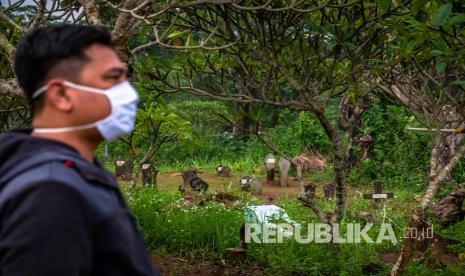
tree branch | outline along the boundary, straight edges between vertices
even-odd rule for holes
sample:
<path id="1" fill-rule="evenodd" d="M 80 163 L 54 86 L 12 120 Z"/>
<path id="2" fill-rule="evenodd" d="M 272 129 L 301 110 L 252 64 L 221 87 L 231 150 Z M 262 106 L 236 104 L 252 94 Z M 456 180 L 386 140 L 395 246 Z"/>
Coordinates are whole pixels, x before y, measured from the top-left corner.
<path id="1" fill-rule="evenodd" d="M 79 0 L 80 5 L 81 4 L 84 9 L 85 14 L 89 25 L 100 25 L 102 24 L 100 18 L 97 4 L 95 0 Z"/>
<path id="2" fill-rule="evenodd" d="M 0 94 L 10 96 L 16 98 L 25 98 L 25 96 L 22 91 L 17 82 L 16 79 L 10 78 L 12 79 L 0 79 Z"/>

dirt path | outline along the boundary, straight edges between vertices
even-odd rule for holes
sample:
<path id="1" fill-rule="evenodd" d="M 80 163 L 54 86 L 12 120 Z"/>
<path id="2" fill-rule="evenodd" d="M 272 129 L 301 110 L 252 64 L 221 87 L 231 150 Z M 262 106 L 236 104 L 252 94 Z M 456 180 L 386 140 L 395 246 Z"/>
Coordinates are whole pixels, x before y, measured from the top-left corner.
<path id="1" fill-rule="evenodd" d="M 263 190 L 261 197 L 265 202 L 272 202 L 280 198 L 296 198 L 300 192 L 300 187 L 298 182 L 291 177 L 288 180 L 288 187 L 281 187 L 278 181 L 272 182 L 274 183 L 265 182 L 265 177 L 263 176 L 258 178 L 262 182 Z M 209 184 L 209 193 L 220 192 L 240 191 L 240 175 L 234 175 L 230 177 L 222 177 L 206 172 L 198 174 Z M 158 176 L 158 186 L 160 190 L 173 192 L 178 190 L 178 186 L 182 184 L 182 179 L 180 173 L 160 173 Z M 349 203 L 357 193 L 364 192 L 371 192 L 369 188 L 353 187 L 348 187 L 347 190 L 348 195 L 347 199 Z M 323 187 L 324 183 L 317 183 L 317 190 L 316 194 L 317 198 L 323 198 Z"/>

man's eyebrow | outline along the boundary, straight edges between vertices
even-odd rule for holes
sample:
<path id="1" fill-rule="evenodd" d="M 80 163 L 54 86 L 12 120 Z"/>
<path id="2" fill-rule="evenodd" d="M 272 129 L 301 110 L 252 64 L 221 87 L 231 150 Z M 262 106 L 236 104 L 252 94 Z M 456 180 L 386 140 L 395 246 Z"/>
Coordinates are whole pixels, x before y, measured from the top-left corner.
<path id="1" fill-rule="evenodd" d="M 106 75 L 117 73 L 118 74 L 123 74 L 127 73 L 128 70 L 127 67 L 115 67 L 111 68 L 104 73 Z"/>

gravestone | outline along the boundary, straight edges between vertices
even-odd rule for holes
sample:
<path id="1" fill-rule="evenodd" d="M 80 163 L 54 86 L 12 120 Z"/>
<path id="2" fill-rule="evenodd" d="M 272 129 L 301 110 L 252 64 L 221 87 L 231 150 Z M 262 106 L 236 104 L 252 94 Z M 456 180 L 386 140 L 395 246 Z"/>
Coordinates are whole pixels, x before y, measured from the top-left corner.
<path id="1" fill-rule="evenodd" d="M 240 178 L 240 182 L 241 190 L 244 191 L 250 191 L 251 189 L 250 182 L 251 178 L 247 176 L 244 176 Z"/>
<path id="2" fill-rule="evenodd" d="M 122 176 L 124 172 L 124 167 L 125 161 L 119 158 L 120 159 L 115 160 L 115 177 L 117 178 L 122 177 Z"/>
<path id="3" fill-rule="evenodd" d="M 269 182 L 274 181 L 275 177 L 275 169 L 276 159 L 274 155 L 272 154 L 268 154 L 265 158 L 265 164 L 267 171 L 267 181 Z"/>
<path id="4" fill-rule="evenodd" d="M 231 170 L 229 166 L 226 166 L 220 165 L 216 167 L 216 174 L 219 176 L 226 177 L 230 177 Z"/>
<path id="5" fill-rule="evenodd" d="M 285 158 L 281 158 L 280 163 L 279 161 L 280 173 L 280 184 L 283 188 L 284 187 L 288 185 L 288 175 L 289 169 L 291 165 L 290 161 Z"/>
<path id="6" fill-rule="evenodd" d="M 365 160 L 367 157 L 368 159 L 368 154 L 371 146 L 373 142 L 373 139 L 371 135 L 369 134 L 365 134 L 359 138 L 360 150 L 360 160 Z"/>
<path id="7" fill-rule="evenodd" d="M 133 161 L 131 160 L 126 160 L 125 165 L 123 176 L 123 180 L 129 181 L 132 180 L 133 170 Z"/>
<path id="8" fill-rule="evenodd" d="M 117 159 L 115 162 L 115 175 L 117 178 L 119 177 L 123 179 L 124 180 L 128 181 L 132 180 L 133 164 L 132 160 L 127 160 Z"/>
<path id="9" fill-rule="evenodd" d="M 189 185 L 193 191 L 202 192 L 206 192 L 208 189 L 209 185 L 202 178 L 197 175 L 197 170 L 194 168 L 190 168 L 183 172 L 181 176 L 182 176 L 184 186 L 185 186 Z"/>
<path id="10" fill-rule="evenodd" d="M 334 182 L 328 182 L 324 187 L 324 195 L 326 199 L 329 199 L 334 198 L 335 194 L 336 187 Z"/>
<path id="11" fill-rule="evenodd" d="M 316 195 L 316 185 L 312 183 L 308 183 L 304 185 L 303 186 L 303 195 L 310 199 L 314 199 Z"/>
<path id="12" fill-rule="evenodd" d="M 256 178 L 254 177 L 249 181 L 250 185 L 250 189 L 252 194 L 255 195 L 261 195 L 262 193 L 262 185 L 260 181 Z"/>
<path id="13" fill-rule="evenodd" d="M 150 163 L 145 163 L 141 165 L 142 177 L 143 185 L 145 186 L 156 187 L 157 185 L 157 176 L 158 172 L 154 166 Z"/>
<path id="14" fill-rule="evenodd" d="M 384 193 L 383 190 L 383 184 L 380 182 L 375 182 L 374 185 L 374 191 L 376 191 L 372 194 L 365 194 L 363 195 L 364 199 L 374 199 L 376 203 L 380 201 L 380 199 L 384 199 L 393 198 L 395 194 L 391 193 Z"/>
<path id="15" fill-rule="evenodd" d="M 302 165 L 300 163 L 296 163 L 296 169 L 297 179 L 298 181 L 302 181 Z"/>
<path id="16" fill-rule="evenodd" d="M 197 177 L 197 170 L 194 168 L 190 168 L 186 170 L 181 174 L 183 181 L 183 185 L 185 189 L 188 186 L 190 186 L 190 182 L 196 175 Z"/>
<path id="17" fill-rule="evenodd" d="M 206 192 L 208 189 L 209 185 L 203 179 L 198 176 L 195 176 L 190 182 L 191 189 L 194 191 L 201 192 Z"/>

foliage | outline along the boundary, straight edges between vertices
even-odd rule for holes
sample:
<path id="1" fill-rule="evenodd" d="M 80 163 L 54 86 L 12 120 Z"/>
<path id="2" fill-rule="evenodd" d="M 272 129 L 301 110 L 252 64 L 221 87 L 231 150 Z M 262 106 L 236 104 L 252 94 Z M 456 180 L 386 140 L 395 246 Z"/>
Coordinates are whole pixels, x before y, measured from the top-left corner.
<path id="1" fill-rule="evenodd" d="M 232 133 L 226 132 L 216 134 L 212 134 L 201 132 L 199 135 L 201 141 L 201 145 L 195 149 L 194 153 L 192 154 L 175 144 L 167 145 L 162 152 L 163 160 L 163 165 L 169 169 L 174 169 L 177 171 L 182 171 L 188 167 L 207 168 L 213 171 L 216 166 L 221 164 L 230 166 L 234 172 L 254 172 L 257 167 L 261 166 L 263 158 L 269 150 L 257 140 L 252 138 L 246 141 L 234 137 Z"/>
<path id="2" fill-rule="evenodd" d="M 305 112 L 294 113 L 287 109 L 283 109 L 279 114 L 279 119 L 278 123 L 272 131 L 272 138 L 278 146 L 291 156 L 296 156 L 302 153 L 305 148 L 315 150 L 324 154 L 328 154 L 331 150 L 332 147 L 330 142 L 322 127 L 316 118 L 311 113 Z"/>
<path id="3" fill-rule="evenodd" d="M 161 161 L 163 167 L 180 171 L 191 166 L 213 169 L 219 164 L 229 165 L 235 171 L 253 173 L 263 164 L 263 158 L 272 151 L 254 136 L 246 140 L 234 136 L 231 132 L 217 130 L 220 125 L 226 126 L 227 122 L 216 121 L 215 116 L 211 117 L 212 113 L 222 111 L 214 109 L 224 107 L 213 103 L 209 104 L 202 102 L 198 103 L 189 101 L 177 104 L 183 117 L 192 114 L 192 122 L 195 132 L 199 138 L 200 143 L 193 153 L 183 150 L 181 145 L 177 144 L 166 145 L 160 155 L 164 157 Z M 305 148 L 311 148 L 324 153 L 328 153 L 330 146 L 328 139 L 314 117 L 306 112 L 294 113 L 284 108 L 280 113 L 278 122 L 275 127 L 263 130 L 261 135 L 266 140 L 277 145 L 279 149 L 291 157 L 301 154 Z M 199 118 L 205 118 L 213 123 L 208 125 L 199 124 Z M 197 109 L 191 113 L 189 107 L 205 106 L 205 109 Z M 227 112 L 224 116 L 228 116 Z"/>
<path id="4" fill-rule="evenodd" d="M 413 188 L 413 190 L 421 190 L 425 184 L 427 171 L 429 163 L 429 151 L 425 151 L 429 146 L 429 139 L 427 136 L 417 132 L 410 132 L 404 129 L 409 124 L 415 123 L 415 119 L 411 117 L 405 109 L 380 98 L 375 98 L 375 104 L 364 115 L 364 125 L 363 132 L 370 133 L 373 137 L 373 144 L 369 158 L 363 161 L 360 168 L 352 175 L 353 183 L 358 184 L 360 180 L 356 180 L 361 176 L 367 178 L 365 182 L 367 184 L 374 180 L 382 181 L 387 187 L 393 187 L 404 186 Z"/>
<path id="5" fill-rule="evenodd" d="M 432 127 L 448 124 L 448 120 L 439 120 L 437 114 L 452 105 L 461 116 L 457 123 L 463 123 L 465 75 L 464 59 L 465 11 L 462 1 L 390 1 L 386 0 L 345 2 L 323 1 L 299 1 L 296 7 L 285 9 L 290 1 L 272 1 L 264 7 L 234 9 L 239 5 L 261 5 L 260 1 L 235 1 L 234 5 L 209 3 L 199 6 L 183 6 L 177 9 L 168 8 L 154 17 L 144 16 L 155 23 L 127 28 L 139 30 L 124 47 L 134 50 L 144 44 L 159 39 L 153 30 L 167 31 L 162 37 L 166 47 L 194 46 L 195 50 L 170 50 L 155 44 L 133 53 L 130 66 L 134 69 L 132 80 L 136 84 L 142 98 L 135 133 L 109 145 L 112 155 L 156 161 L 158 166 L 168 171 L 181 171 L 190 166 L 212 169 L 219 164 L 229 165 L 236 173 L 263 174 L 263 157 L 271 151 L 254 136 L 237 138 L 233 132 L 236 121 L 242 117 L 252 124 L 246 130 L 260 130 L 260 135 L 289 156 L 299 155 L 306 147 L 332 157 L 331 172 L 311 172 L 311 181 L 330 181 L 336 179 L 340 188 L 345 188 L 345 173 L 351 186 L 368 186 L 375 180 L 381 180 L 388 189 L 400 188 L 396 201 L 413 198 L 412 192 L 420 191 L 426 182 L 432 145 L 429 136 L 405 131 L 406 126 L 422 123 Z M 224 248 L 238 245 L 237 229 L 242 217 L 241 209 L 228 209 L 216 202 L 202 207 L 185 205 L 177 195 L 150 190 L 135 190 L 128 199 L 153 251 L 222 258 Z M 377 262 L 376 255 L 386 250 L 399 249 L 384 245 L 344 245 L 338 250 L 325 250 L 319 245 L 303 246 L 290 243 L 280 246 L 251 245 L 251 259 L 265 267 L 268 273 L 301 274 L 363 274 L 366 266 Z M 30 6 L 9 12 L 0 18 L 0 40 L 15 44 L 22 35 L 13 25 L 26 26 L 36 10 Z M 374 137 L 368 158 L 351 170 L 344 165 L 348 155 L 349 143 L 357 140 L 348 136 L 351 128 Z M 373 99 L 373 106 L 365 112 L 360 128 L 350 121 L 347 126 L 341 117 L 340 102 L 346 100 L 352 103 L 367 95 Z M 4 77 L 14 77 L 11 69 L 12 45 L 2 42 L 0 54 L 0 74 Z M 280 204 L 301 221 L 314 220 L 307 210 L 294 201 L 281 200 Z M 371 95 L 374 86 L 385 93 L 398 84 L 407 94 L 408 101 L 398 96 L 395 103 L 377 93 Z M 465 178 L 463 160 L 453 172 L 452 179 L 437 196 L 437 200 Z M 453 265 L 435 272 L 414 261 L 406 273 L 453 273 L 460 270 Z M 98 7 L 104 24 L 114 25 L 118 11 L 100 3 Z M 356 193 L 347 203 L 350 210 L 366 210 L 370 206 Z M 441 231 L 452 237 L 462 238 L 463 223 Z M 400 212 L 388 207 L 390 214 L 399 218 L 401 227 L 409 220 Z M 335 206 L 334 201 L 318 201 L 320 208 L 329 211 Z M 2 126 L 18 119 L 3 112 Z M 147 6 L 149 11 L 171 1 L 158 1 Z M 214 51 L 199 47 L 208 38 L 208 45 L 220 47 Z M 198 96 L 213 96 L 214 100 L 196 97 L 179 91 L 187 91 Z M 9 106 L 12 99 L 4 96 L 1 103 Z M 411 98 L 418 99 L 417 106 L 411 106 Z M 73 7 L 80 8 L 80 2 L 72 0 Z M 232 100 L 234 104 L 222 103 L 217 100 Z M 342 220 L 357 219 L 349 215 Z M 387 268 L 383 267 L 379 272 L 385 274 Z"/>

